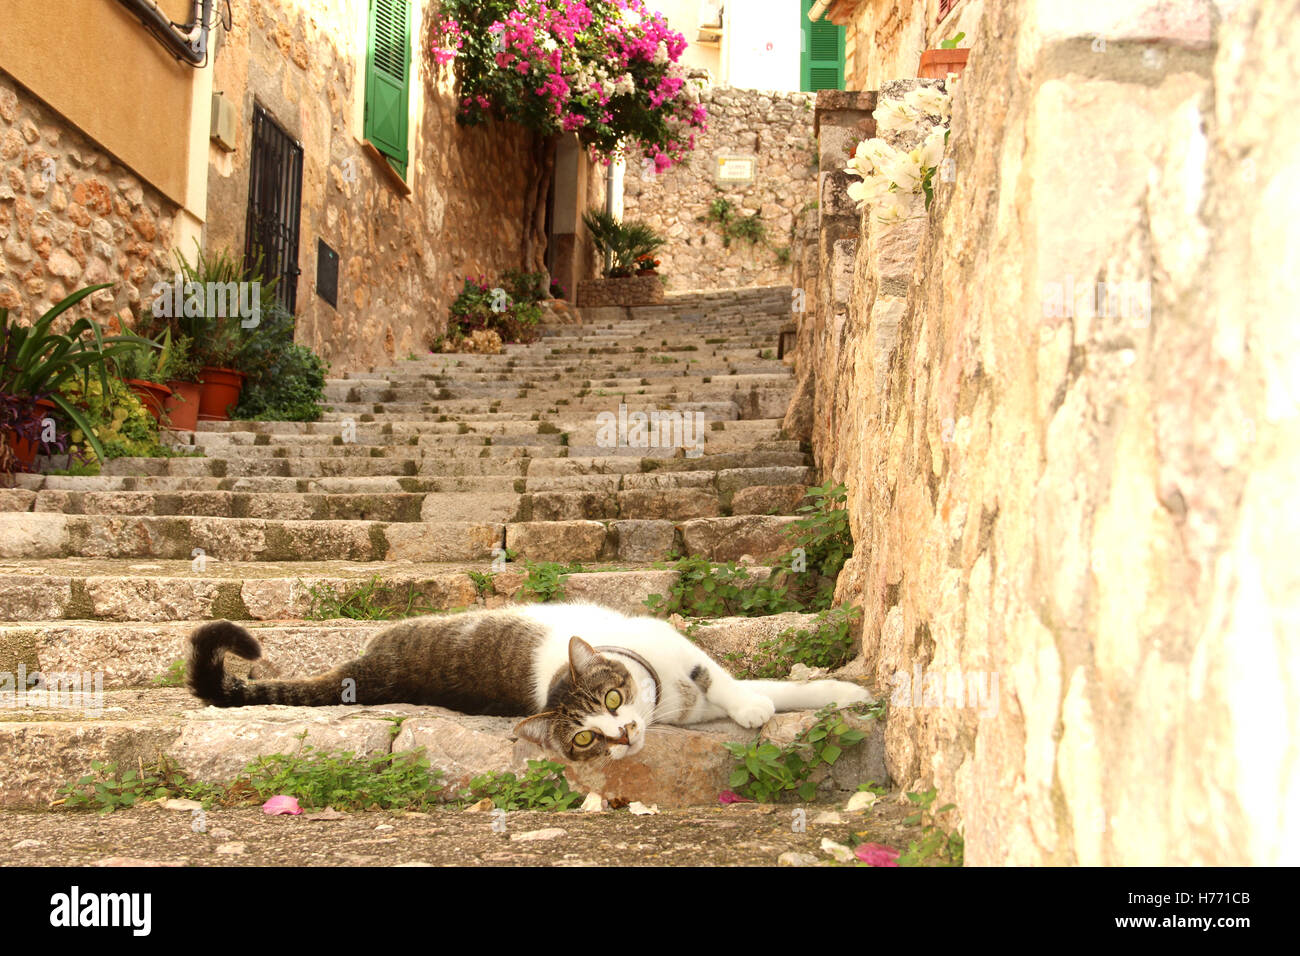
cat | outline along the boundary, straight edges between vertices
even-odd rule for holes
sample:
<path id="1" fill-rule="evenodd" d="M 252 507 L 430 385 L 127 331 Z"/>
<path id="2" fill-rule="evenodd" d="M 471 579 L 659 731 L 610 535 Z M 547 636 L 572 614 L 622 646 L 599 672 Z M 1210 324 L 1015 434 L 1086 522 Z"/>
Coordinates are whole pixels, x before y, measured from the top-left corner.
<path id="1" fill-rule="evenodd" d="M 203 624 L 191 634 L 187 674 L 189 691 L 207 703 L 222 707 L 267 704 L 306 705 L 410 703 L 441 706 L 464 713 L 527 717 L 515 727 L 515 734 L 572 761 L 629 757 L 644 748 L 647 728 L 656 723 L 688 725 L 726 717 L 746 728 L 760 728 L 775 712 L 868 702 L 872 695 L 854 683 L 833 680 L 795 681 L 738 680 L 664 620 L 632 616 L 592 604 L 530 604 L 405 620 L 389 627 L 371 639 L 363 655 L 319 676 L 295 680 L 245 680 L 225 672 L 223 659 L 228 651 L 252 661 L 261 657 L 260 645 L 247 630 L 227 620 Z"/>

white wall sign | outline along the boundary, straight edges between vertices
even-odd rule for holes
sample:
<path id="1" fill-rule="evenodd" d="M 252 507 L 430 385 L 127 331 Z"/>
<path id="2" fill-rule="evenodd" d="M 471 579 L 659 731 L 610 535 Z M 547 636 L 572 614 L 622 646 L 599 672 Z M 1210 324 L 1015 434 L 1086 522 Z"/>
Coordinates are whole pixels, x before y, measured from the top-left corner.
<path id="1" fill-rule="evenodd" d="M 717 160 L 716 178 L 720 181 L 733 182 L 750 182 L 754 179 L 755 171 L 755 160 L 749 157 L 719 156 Z"/>

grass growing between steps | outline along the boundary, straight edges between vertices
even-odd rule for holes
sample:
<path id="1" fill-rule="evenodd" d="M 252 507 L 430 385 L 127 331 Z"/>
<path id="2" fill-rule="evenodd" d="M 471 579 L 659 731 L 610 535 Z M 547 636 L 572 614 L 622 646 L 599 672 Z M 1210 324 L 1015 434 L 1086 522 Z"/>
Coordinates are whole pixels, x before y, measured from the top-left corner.
<path id="1" fill-rule="evenodd" d="M 414 583 L 407 584 L 405 592 L 395 591 L 377 575 L 362 584 L 340 591 L 330 584 L 315 584 L 308 589 L 311 603 L 305 618 L 318 621 L 341 618 L 357 620 L 385 620 L 442 613 L 442 609 L 436 608 L 416 588 Z"/>
<path id="2" fill-rule="evenodd" d="M 192 781 L 168 758 L 162 757 L 152 764 L 122 771 L 116 763 L 92 762 L 91 772 L 61 788 L 53 806 L 69 810 L 93 810 L 104 813 L 165 799 L 190 799 L 209 809 L 260 805 L 273 796 L 293 796 L 304 810 L 321 810 L 329 806 L 338 811 L 405 810 L 424 812 L 440 807 L 463 808 L 489 798 L 495 808 L 505 810 L 569 810 L 584 798 L 570 788 L 561 763 L 531 759 L 522 777 L 509 772 L 493 772 L 473 778 L 468 787 L 452 794 L 441 781 L 442 771 L 431 768 L 423 750 L 361 755 L 346 751 L 329 753 L 300 742 L 296 753 L 263 756 L 249 763 L 235 779 L 223 785 Z"/>

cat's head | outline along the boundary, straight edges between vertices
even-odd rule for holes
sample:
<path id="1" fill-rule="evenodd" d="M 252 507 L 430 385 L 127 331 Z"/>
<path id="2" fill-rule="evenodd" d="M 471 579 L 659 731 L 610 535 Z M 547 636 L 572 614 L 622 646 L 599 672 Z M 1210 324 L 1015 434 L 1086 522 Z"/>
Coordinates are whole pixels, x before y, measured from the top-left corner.
<path id="1" fill-rule="evenodd" d="M 619 660 L 598 653 L 586 642 L 575 636 L 569 642 L 569 672 L 560 674 L 551 687 L 546 711 L 528 718 L 515 727 L 516 734 L 570 761 L 586 761 L 601 758 L 619 759 L 639 752 L 644 745 L 654 706 L 653 692 L 647 693 L 637 685 L 628 669 Z"/>

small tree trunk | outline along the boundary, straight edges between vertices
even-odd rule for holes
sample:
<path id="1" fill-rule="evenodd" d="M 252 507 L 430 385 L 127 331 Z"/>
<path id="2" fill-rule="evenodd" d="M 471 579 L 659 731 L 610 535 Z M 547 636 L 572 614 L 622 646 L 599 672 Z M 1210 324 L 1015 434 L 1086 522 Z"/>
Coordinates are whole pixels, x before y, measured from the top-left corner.
<path id="1" fill-rule="evenodd" d="M 545 137 L 537 137 L 534 152 L 536 175 L 525 198 L 521 250 L 521 267 L 528 272 L 547 272 L 545 258 L 547 245 L 546 228 L 546 218 L 551 184 L 558 144 L 558 136 L 552 135 Z"/>

